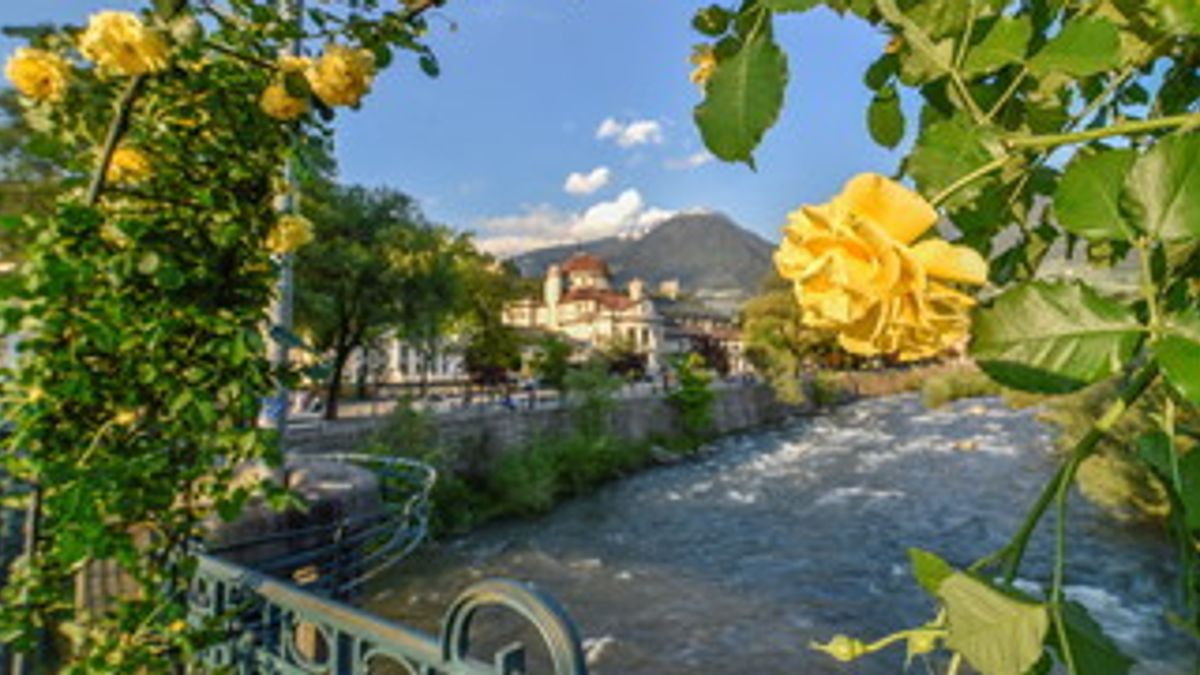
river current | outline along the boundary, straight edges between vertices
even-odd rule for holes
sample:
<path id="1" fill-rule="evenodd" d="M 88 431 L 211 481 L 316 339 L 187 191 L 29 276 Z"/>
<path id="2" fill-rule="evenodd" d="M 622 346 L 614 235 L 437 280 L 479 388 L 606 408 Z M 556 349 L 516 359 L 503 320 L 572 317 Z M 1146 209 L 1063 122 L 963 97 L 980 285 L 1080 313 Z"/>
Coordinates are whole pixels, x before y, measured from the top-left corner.
<path id="1" fill-rule="evenodd" d="M 956 402 L 938 410 L 926 410 L 915 395 L 859 401 L 824 415 L 797 419 L 781 427 L 721 439 L 696 459 L 643 472 L 571 501 L 542 518 L 493 524 L 460 539 L 431 545 L 383 576 L 363 603 L 373 611 L 434 633 L 444 610 L 463 587 L 483 577 L 504 576 L 529 582 L 557 596 L 579 624 L 594 675 L 899 673 L 904 669 L 903 646 L 846 666 L 806 647 L 841 632 L 869 639 L 929 620 L 933 606 L 909 574 L 906 548 L 921 546 L 961 566 L 1003 545 L 1054 468 L 1050 430 L 1037 422 L 1035 410 L 1011 410 L 995 399 Z M 1126 653 L 1140 661 L 1137 673 L 1170 675 L 1198 672 L 1194 646 L 1172 629 L 1166 618 L 1175 596 L 1173 551 L 1150 526 L 1118 523 L 1076 495 L 1071 504 L 1067 595 L 1083 603 Z M 1036 535 L 1021 576 L 1031 590 L 1049 577 L 1051 516 Z M 918 661 L 908 672 L 933 672 Z"/>

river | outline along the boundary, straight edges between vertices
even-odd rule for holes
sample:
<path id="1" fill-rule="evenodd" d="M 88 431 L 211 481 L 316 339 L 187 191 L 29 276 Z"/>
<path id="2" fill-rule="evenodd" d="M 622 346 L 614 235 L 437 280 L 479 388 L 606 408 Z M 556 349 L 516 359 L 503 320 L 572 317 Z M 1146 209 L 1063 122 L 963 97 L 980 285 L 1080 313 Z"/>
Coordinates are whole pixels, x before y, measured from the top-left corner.
<path id="1" fill-rule="evenodd" d="M 960 566 L 1003 545 L 1053 469 L 1050 431 L 1035 420 L 1036 410 L 1011 410 L 995 399 L 956 402 L 938 410 L 926 410 L 914 394 L 856 402 L 824 415 L 798 419 L 782 427 L 721 439 L 696 459 L 646 471 L 571 501 L 541 519 L 495 523 L 461 539 L 432 545 L 383 576 L 363 603 L 373 611 L 434 633 L 450 600 L 471 581 L 492 575 L 529 581 L 557 597 L 573 615 L 585 639 L 594 675 L 898 673 L 904 666 L 903 646 L 846 666 L 805 647 L 840 632 L 872 638 L 930 619 L 932 604 L 908 573 L 907 547 L 932 549 Z M 1067 595 L 1084 603 L 1120 646 L 1141 663 L 1135 672 L 1162 675 L 1196 672 L 1195 646 L 1171 630 L 1164 616 L 1175 593 L 1173 551 L 1150 527 L 1117 523 L 1076 495 L 1071 507 Z M 1049 578 L 1050 542 L 1048 522 L 1035 537 L 1022 577 L 1032 584 Z M 929 672 L 920 663 L 909 672 Z"/>

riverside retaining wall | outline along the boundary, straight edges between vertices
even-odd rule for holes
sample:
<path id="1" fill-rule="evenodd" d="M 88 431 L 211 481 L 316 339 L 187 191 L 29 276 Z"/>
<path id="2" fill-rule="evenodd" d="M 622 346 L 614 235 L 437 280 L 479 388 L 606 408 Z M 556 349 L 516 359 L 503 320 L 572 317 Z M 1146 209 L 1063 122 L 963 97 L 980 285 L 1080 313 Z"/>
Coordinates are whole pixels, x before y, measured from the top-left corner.
<path id="1" fill-rule="evenodd" d="M 477 467 L 488 464 L 506 451 L 526 446 L 539 438 L 547 438 L 570 433 L 574 426 L 571 409 L 560 407 L 529 410 L 465 409 L 438 413 L 433 418 L 432 431 L 436 445 L 452 453 L 466 464 Z M 731 433 L 781 421 L 799 409 L 778 402 L 769 386 L 753 384 L 718 388 L 713 406 L 713 430 L 719 434 Z M 610 429 L 622 438 L 635 441 L 679 435 L 681 428 L 678 411 L 661 395 L 617 399 L 610 414 Z M 359 451 L 385 421 L 384 417 L 341 421 L 313 428 L 291 430 L 287 438 L 287 451 L 299 454 Z"/>

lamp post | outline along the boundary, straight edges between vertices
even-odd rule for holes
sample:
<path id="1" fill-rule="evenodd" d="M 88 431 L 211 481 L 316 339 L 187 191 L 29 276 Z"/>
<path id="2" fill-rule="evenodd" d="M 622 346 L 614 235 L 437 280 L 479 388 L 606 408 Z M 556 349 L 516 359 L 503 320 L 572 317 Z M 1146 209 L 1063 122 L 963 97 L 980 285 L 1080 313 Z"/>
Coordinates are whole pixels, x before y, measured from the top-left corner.
<path id="1" fill-rule="evenodd" d="M 294 301 L 294 254 L 285 252 L 278 257 L 279 271 L 276 300 L 272 307 L 273 342 L 271 353 L 272 364 L 278 373 L 284 373 L 289 365 L 290 335 L 293 325 Z M 287 385 L 281 379 L 276 392 L 275 399 L 268 409 L 268 421 L 280 434 L 281 442 L 287 431 L 290 395 Z M 297 212 L 299 187 L 293 159 L 288 158 L 284 168 L 285 192 L 278 207 L 283 215 Z M 294 21 L 298 32 L 303 28 L 303 0 L 279 0 L 279 12 L 284 21 Z M 298 36 L 290 42 L 285 51 L 292 56 L 301 56 L 302 39 Z"/>

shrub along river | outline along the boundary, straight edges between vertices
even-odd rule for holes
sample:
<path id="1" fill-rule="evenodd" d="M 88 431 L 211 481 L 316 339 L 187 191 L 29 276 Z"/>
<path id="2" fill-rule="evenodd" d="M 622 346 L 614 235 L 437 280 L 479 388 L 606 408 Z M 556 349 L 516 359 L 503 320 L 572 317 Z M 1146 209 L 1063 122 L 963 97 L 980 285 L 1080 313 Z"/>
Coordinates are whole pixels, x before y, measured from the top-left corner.
<path id="1" fill-rule="evenodd" d="M 909 574 L 906 551 L 911 545 L 935 551 L 961 566 L 1005 543 L 1054 467 L 1050 431 L 1035 420 L 1035 410 L 1013 411 L 994 399 L 961 401 L 931 412 L 913 394 L 857 402 L 825 415 L 797 420 L 782 427 L 719 440 L 699 458 L 642 473 L 565 504 L 544 518 L 490 525 L 462 539 L 432 545 L 384 576 L 365 600 L 371 610 L 434 633 L 450 600 L 473 580 L 493 575 L 529 581 L 556 596 L 574 617 L 585 639 L 593 674 L 668 675 L 688 673 L 900 673 L 904 665 L 903 645 L 847 666 L 807 649 L 807 643 L 843 632 L 869 639 L 930 619 L 933 606 Z M 1171 629 L 1166 617 L 1176 593 L 1172 548 L 1151 527 L 1120 524 L 1076 496 L 1071 507 L 1067 596 L 1084 603 L 1126 653 L 1140 660 L 1139 673 L 1196 673 L 1195 645 Z M 1029 585 L 1049 579 L 1051 522 L 1038 531 L 1022 575 Z M 931 672 L 918 661 L 909 672 Z"/>

